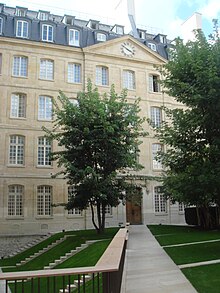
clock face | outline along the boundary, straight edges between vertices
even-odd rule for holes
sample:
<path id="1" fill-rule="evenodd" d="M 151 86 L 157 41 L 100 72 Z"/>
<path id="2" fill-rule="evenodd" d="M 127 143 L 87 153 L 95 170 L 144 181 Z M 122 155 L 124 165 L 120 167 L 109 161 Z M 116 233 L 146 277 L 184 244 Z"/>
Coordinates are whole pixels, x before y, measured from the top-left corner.
<path id="1" fill-rule="evenodd" d="M 135 53 L 135 49 L 133 45 L 128 42 L 125 42 L 121 44 L 121 52 L 126 56 L 133 57 Z"/>

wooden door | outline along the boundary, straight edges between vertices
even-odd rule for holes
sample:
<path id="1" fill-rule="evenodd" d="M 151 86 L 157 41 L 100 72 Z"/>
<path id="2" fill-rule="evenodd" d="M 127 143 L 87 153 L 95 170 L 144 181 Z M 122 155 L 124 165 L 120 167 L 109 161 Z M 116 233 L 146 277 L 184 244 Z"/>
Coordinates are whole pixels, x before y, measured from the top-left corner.
<path id="1" fill-rule="evenodd" d="M 130 202 L 132 201 L 127 201 L 126 204 L 126 221 L 133 225 L 138 224 L 142 224 L 142 209 L 141 205 L 137 205 L 137 204 Z"/>

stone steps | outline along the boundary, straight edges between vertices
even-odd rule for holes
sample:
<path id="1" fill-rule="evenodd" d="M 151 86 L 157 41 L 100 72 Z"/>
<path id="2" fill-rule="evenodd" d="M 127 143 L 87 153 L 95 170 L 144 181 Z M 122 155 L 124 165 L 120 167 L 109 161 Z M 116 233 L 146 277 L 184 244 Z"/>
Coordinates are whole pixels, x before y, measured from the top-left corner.
<path id="1" fill-rule="evenodd" d="M 60 288 L 59 293 L 64 293 L 62 292 L 68 293 L 74 291 L 77 287 L 78 289 L 78 280 L 74 280 L 74 283 L 66 286 L 66 287 L 63 292 L 63 289 L 61 289 Z M 86 282 L 92 278 L 91 275 L 85 275 L 85 282 Z M 84 284 L 83 283 L 83 278 L 81 278 L 80 281 L 80 285 Z"/>

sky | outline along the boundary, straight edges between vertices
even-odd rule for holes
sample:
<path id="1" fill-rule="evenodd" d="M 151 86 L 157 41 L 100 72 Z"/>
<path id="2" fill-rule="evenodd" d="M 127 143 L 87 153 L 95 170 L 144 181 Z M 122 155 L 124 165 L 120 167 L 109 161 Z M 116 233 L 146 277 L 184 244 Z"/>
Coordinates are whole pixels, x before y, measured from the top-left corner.
<path id="1" fill-rule="evenodd" d="M 181 24 L 195 12 L 198 12 L 202 14 L 202 28 L 207 37 L 212 31 L 212 19 L 218 18 L 220 22 L 220 0 L 135 0 L 135 17 L 137 27 L 145 29 L 151 33 L 162 33 L 168 36 L 169 39 L 173 39 L 178 36 L 181 36 Z M 126 9 L 117 10 L 116 8 L 120 2 L 126 0 L 58 0 L 2 0 L 1 2 L 8 6 L 14 7 L 19 6 L 26 7 L 33 10 L 44 10 L 49 11 L 54 14 L 62 15 L 66 14 L 75 16 L 82 19 L 93 19 L 100 20 L 100 22 L 112 25 L 116 24 L 127 25 Z"/>

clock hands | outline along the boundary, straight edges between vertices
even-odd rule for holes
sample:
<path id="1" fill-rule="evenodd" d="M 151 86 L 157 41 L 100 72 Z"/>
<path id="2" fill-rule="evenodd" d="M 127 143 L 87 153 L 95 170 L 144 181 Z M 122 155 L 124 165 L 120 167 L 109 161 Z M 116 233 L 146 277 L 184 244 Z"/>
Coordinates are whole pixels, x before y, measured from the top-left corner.
<path id="1" fill-rule="evenodd" d="M 123 49 L 124 48 L 129 52 L 133 54 L 133 50 L 126 46 L 127 45 L 122 45 Z"/>

